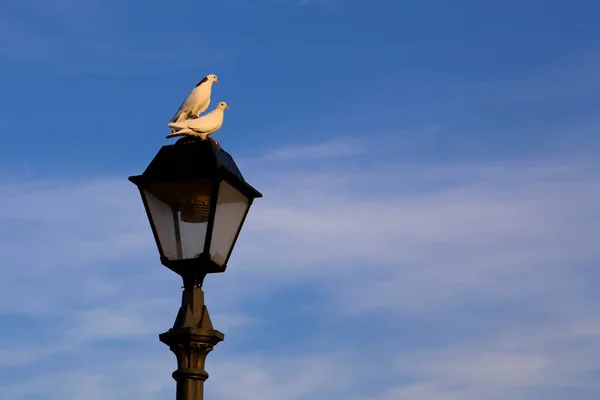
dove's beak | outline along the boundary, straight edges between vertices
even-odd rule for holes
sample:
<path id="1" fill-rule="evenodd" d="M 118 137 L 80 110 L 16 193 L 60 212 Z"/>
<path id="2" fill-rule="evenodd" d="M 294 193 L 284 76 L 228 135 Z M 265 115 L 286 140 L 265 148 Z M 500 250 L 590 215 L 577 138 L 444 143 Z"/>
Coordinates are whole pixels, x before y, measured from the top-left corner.
<path id="1" fill-rule="evenodd" d="M 215 78 L 215 83 L 218 84 L 218 78 Z"/>

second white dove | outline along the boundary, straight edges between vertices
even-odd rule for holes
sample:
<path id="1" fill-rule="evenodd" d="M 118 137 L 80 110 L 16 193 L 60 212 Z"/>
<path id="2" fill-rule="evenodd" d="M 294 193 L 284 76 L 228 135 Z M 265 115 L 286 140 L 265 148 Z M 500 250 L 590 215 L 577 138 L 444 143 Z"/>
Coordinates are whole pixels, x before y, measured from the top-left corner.
<path id="1" fill-rule="evenodd" d="M 225 102 L 220 102 L 214 110 L 202 116 L 195 119 L 191 119 L 177 122 L 171 122 L 168 126 L 174 130 L 167 138 L 182 136 L 197 136 L 204 140 L 209 136 L 221 128 L 224 117 L 224 110 L 229 108 Z"/>

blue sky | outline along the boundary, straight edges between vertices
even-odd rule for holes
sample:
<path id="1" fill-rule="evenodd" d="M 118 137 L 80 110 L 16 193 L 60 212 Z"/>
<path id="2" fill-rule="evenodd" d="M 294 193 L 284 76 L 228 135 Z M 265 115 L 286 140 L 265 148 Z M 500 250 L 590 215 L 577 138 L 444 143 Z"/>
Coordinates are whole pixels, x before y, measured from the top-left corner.
<path id="1" fill-rule="evenodd" d="M 206 298 L 215 326 L 227 335 L 208 358 L 207 398 L 217 400 L 398 400 L 597 399 L 600 393 L 600 321 L 597 294 L 600 222 L 600 137 L 600 5 L 593 1 L 513 0 L 499 1 L 223 0 L 210 5 L 198 1 L 156 2 L 101 0 L 1 0 L 0 5 L 0 203 L 0 251 L 4 268 L 0 286 L 0 398 L 9 400 L 60 399 L 161 399 L 174 397 L 174 357 L 156 336 L 172 325 L 180 300 L 179 278 L 161 266 L 136 190 L 125 178 L 140 173 L 166 140 L 168 121 L 191 88 L 209 72 L 220 76 L 212 99 L 230 104 L 223 127 L 214 137 L 234 156 L 245 177 L 266 196 L 255 203 L 226 272 L 205 280 Z"/>

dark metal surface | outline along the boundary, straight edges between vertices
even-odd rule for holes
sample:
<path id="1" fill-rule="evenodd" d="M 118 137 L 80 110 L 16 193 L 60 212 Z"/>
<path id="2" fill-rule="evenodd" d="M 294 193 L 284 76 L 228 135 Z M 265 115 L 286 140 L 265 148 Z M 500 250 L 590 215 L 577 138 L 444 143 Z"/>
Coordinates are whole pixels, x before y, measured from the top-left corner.
<path id="1" fill-rule="evenodd" d="M 146 169 L 143 174 L 129 177 L 130 181 L 139 186 L 143 186 L 148 183 L 181 181 L 197 179 L 208 179 L 212 181 L 218 179 L 225 179 L 244 194 L 252 198 L 262 197 L 263 195 L 246 182 L 231 155 L 218 146 L 212 141 L 186 137 L 171 145 L 163 146 Z"/>
<path id="2" fill-rule="evenodd" d="M 223 333 L 215 330 L 204 302 L 204 294 L 201 288 L 206 274 L 224 271 L 248 211 L 248 207 L 223 267 L 218 265 L 209 258 L 210 236 L 207 241 L 204 252 L 195 258 L 182 260 L 169 260 L 163 253 L 157 230 L 152 219 L 147 199 L 144 194 L 144 188 L 156 183 L 193 181 L 199 179 L 208 179 L 213 187 L 214 197 L 212 201 L 206 235 L 211 236 L 215 218 L 219 181 L 224 180 L 248 198 L 250 206 L 254 198 L 263 197 L 260 193 L 246 182 L 230 154 L 224 151 L 214 141 L 184 137 L 172 145 L 163 146 L 146 169 L 143 174 L 129 177 L 129 180 L 138 186 L 160 254 L 162 264 L 182 276 L 184 285 L 181 306 L 173 326 L 170 330 L 159 335 L 160 341 L 168 345 L 177 358 L 178 369 L 172 375 L 177 383 L 177 400 L 203 400 L 204 381 L 209 377 L 205 369 L 205 362 L 208 354 L 224 337 Z"/>
<path id="3" fill-rule="evenodd" d="M 177 358 L 178 369 L 171 375 L 177 381 L 176 400 L 203 400 L 204 383 L 209 376 L 205 369 L 205 364 L 207 356 L 214 346 L 224 339 L 224 334 L 214 329 L 204 301 L 204 294 L 197 280 L 188 280 L 184 280 L 184 290 L 182 296 L 182 304 L 173 328 L 159 336 L 160 341 L 168 345 Z"/>
<path id="4" fill-rule="evenodd" d="M 208 254 L 211 242 L 220 181 L 224 180 L 248 198 L 250 205 L 254 199 L 263 195 L 245 181 L 239 169 L 230 154 L 212 141 L 189 137 L 184 137 L 172 145 L 162 146 L 143 174 L 129 177 L 129 180 L 138 186 L 159 252 L 162 264 L 182 276 L 193 271 L 200 274 L 224 272 L 227 267 L 227 259 L 223 266 L 218 265 L 208 258 Z M 213 199 L 208 220 L 207 234 L 204 251 L 198 258 L 182 260 L 169 260 L 164 254 L 154 222 L 144 194 L 144 188 L 157 183 L 194 181 L 200 179 L 206 179 L 210 181 L 212 186 Z M 233 247 L 229 250 L 228 259 L 232 251 Z"/>

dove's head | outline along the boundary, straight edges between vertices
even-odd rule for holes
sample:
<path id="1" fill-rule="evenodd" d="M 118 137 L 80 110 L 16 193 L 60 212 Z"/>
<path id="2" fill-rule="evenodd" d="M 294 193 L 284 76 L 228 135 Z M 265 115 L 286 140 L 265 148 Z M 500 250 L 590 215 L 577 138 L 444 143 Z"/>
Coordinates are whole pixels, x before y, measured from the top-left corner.
<path id="1" fill-rule="evenodd" d="M 229 108 L 226 102 L 219 102 L 217 106 L 217 108 L 222 110 L 227 109 Z"/>
<path id="2" fill-rule="evenodd" d="M 209 74 L 200 81 L 196 86 L 197 87 L 203 84 L 208 84 L 204 86 L 208 86 L 209 90 L 213 83 L 218 83 L 218 81 L 217 76 L 213 74 Z"/>

